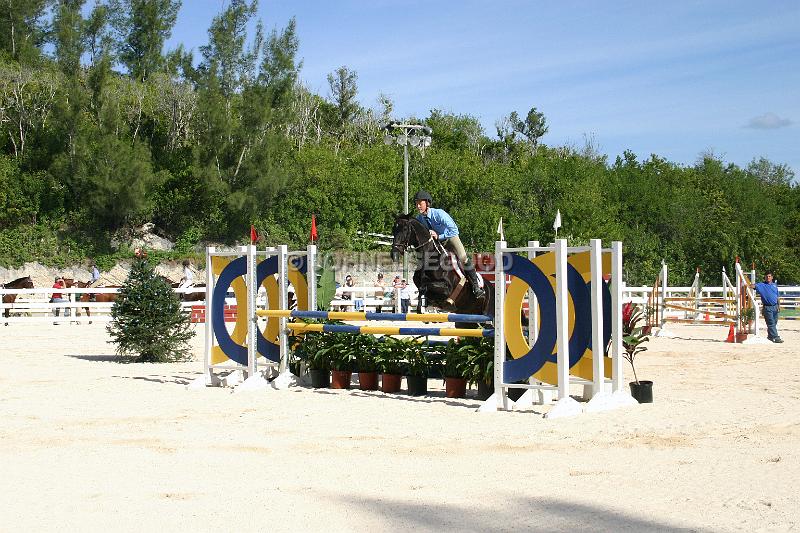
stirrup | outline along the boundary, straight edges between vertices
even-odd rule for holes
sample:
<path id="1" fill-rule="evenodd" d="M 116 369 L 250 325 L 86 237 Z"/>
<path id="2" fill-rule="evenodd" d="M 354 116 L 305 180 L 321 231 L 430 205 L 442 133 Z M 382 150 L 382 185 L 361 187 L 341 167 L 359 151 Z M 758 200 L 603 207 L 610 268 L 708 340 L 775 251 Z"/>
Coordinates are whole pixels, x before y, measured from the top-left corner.
<path id="1" fill-rule="evenodd" d="M 476 298 L 480 298 L 486 295 L 484 289 L 479 286 L 473 285 L 472 290 L 473 294 Z"/>

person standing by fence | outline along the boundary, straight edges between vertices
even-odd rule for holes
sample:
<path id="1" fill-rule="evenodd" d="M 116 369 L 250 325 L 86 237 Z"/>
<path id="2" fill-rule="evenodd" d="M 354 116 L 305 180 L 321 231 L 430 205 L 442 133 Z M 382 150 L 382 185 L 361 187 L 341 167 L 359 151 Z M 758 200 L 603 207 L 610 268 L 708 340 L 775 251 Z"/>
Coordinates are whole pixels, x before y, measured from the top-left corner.
<path id="1" fill-rule="evenodd" d="M 777 284 L 773 280 L 773 273 L 768 270 L 765 274 L 765 281 L 756 284 L 755 289 L 762 299 L 763 314 L 768 330 L 768 340 L 776 343 L 780 343 L 784 342 L 779 335 L 777 328 L 778 317 L 780 310 L 780 304 L 779 293 Z"/>
<path id="2" fill-rule="evenodd" d="M 376 286 L 375 295 L 375 299 L 378 300 L 383 301 L 385 292 L 386 284 L 383 273 L 378 273 L 377 278 L 375 285 Z M 382 305 L 378 304 L 376 307 L 376 312 L 378 313 L 382 312 Z"/>
<path id="3" fill-rule="evenodd" d="M 64 299 L 62 293 L 54 291 L 51 296 L 50 303 L 65 303 L 69 300 Z M 54 284 L 52 288 L 58 290 L 66 288 L 64 280 L 62 276 L 56 276 L 55 279 Z M 60 315 L 60 307 L 53 307 L 53 313 L 56 318 Z M 69 316 L 69 308 L 65 308 L 64 317 Z M 54 324 L 58 325 L 58 322 L 54 322 Z"/>
<path id="4" fill-rule="evenodd" d="M 190 260 L 184 260 L 182 264 L 183 266 L 183 276 L 178 284 L 179 288 L 186 288 L 190 287 L 194 285 L 194 274 L 192 270 Z"/>
<path id="5" fill-rule="evenodd" d="M 409 312 L 410 303 L 411 295 L 411 290 L 408 285 L 407 280 L 403 279 L 401 283 L 400 294 L 401 309 L 401 313 L 405 314 Z"/>

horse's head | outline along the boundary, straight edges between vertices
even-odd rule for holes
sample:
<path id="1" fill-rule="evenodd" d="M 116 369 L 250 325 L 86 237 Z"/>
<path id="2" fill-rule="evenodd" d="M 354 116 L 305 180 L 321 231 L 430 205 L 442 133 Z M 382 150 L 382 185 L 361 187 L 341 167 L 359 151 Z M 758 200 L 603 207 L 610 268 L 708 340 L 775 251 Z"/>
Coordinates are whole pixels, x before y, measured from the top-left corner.
<path id="1" fill-rule="evenodd" d="M 18 289 L 19 288 L 34 288 L 34 284 L 32 278 L 29 276 L 25 276 L 27 277 L 20 278 L 16 284 Z"/>
<path id="2" fill-rule="evenodd" d="M 393 238 L 391 253 L 392 261 L 398 261 L 405 250 L 411 245 L 414 234 L 412 230 L 412 215 L 396 215 L 395 222 L 392 230 Z"/>

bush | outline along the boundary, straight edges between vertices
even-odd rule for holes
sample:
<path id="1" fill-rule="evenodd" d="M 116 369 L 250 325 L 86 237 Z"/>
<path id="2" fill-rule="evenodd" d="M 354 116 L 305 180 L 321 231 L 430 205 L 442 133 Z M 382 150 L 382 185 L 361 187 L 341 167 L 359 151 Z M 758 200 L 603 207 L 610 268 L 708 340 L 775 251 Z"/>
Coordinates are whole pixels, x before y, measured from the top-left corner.
<path id="1" fill-rule="evenodd" d="M 121 288 L 117 299 L 112 308 L 112 320 L 107 329 L 117 347 L 117 354 L 131 356 L 135 362 L 173 362 L 189 359 L 189 349 L 188 342 L 193 335 L 188 315 L 182 312 L 179 298 L 161 277 L 156 275 L 154 269 L 146 259 L 137 259 L 134 263 L 127 279 Z"/>

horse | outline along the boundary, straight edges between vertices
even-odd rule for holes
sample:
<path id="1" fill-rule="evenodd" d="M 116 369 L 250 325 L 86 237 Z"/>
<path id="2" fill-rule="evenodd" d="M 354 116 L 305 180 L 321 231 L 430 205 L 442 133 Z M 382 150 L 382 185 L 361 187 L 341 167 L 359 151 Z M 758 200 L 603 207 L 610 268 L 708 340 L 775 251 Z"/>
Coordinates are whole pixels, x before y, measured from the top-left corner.
<path id="1" fill-rule="evenodd" d="M 33 280 L 30 276 L 26 276 L 14 280 L 8 283 L 1 285 L 3 289 L 11 289 L 34 288 Z M 4 294 L 2 297 L 3 304 L 12 304 L 16 299 L 18 295 L 16 294 Z M 5 318 L 10 318 L 10 307 L 5 309 L 3 314 Z M 7 321 L 4 325 L 8 325 Z"/>
<path id="2" fill-rule="evenodd" d="M 419 291 L 421 303 L 423 296 L 427 303 L 448 312 L 494 316 L 494 286 L 486 280 L 483 297 L 475 298 L 468 278 L 454 266 L 458 260 L 444 249 L 443 245 L 432 237 L 428 228 L 412 215 L 397 215 L 392 231 L 393 237 L 391 256 L 394 261 L 398 261 L 403 252 L 408 248 L 413 248 L 416 253 L 419 265 L 413 276 L 413 281 Z M 457 327 L 475 327 L 475 324 L 457 324 Z M 418 313 L 422 304 L 418 303 Z"/>

